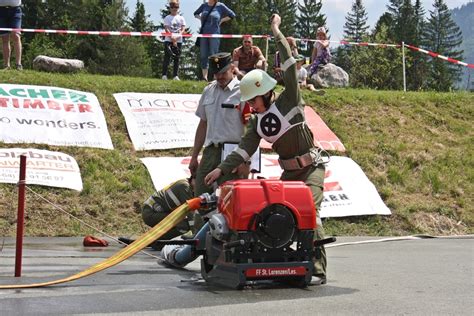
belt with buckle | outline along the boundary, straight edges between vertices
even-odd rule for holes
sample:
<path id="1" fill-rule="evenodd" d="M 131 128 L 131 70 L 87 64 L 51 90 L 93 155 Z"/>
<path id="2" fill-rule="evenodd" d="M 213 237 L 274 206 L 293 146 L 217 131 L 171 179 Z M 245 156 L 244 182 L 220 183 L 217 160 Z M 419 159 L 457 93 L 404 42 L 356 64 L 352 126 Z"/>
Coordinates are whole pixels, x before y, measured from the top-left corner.
<path id="1" fill-rule="evenodd" d="M 300 170 L 308 166 L 312 165 L 317 166 L 320 164 L 324 163 L 321 154 L 322 150 L 318 148 L 313 148 L 308 152 L 302 155 L 298 156 L 288 159 L 279 159 L 278 161 L 282 169 L 289 171 Z"/>

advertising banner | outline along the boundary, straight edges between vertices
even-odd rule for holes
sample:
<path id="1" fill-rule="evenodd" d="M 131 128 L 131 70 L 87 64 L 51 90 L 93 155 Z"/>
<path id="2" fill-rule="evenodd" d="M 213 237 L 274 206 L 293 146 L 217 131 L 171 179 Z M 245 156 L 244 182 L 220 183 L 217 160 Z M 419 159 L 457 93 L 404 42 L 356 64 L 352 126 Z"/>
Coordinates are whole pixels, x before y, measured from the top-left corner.
<path id="1" fill-rule="evenodd" d="M 136 150 L 148 150 L 192 147 L 194 143 L 195 132 L 199 122 L 199 118 L 195 114 L 200 98 L 200 94 L 163 94 L 141 93 L 119 93 L 114 96 L 125 119 L 128 131 L 131 139 Z"/>
<path id="2" fill-rule="evenodd" d="M 7 143 L 37 143 L 60 146 L 97 147 L 95 148 L 113 149 L 112 141 L 108 132 L 106 121 L 98 100 L 95 95 L 90 93 L 56 87 L 7 84 L 0 84 L 0 141 Z"/>
<path id="3" fill-rule="evenodd" d="M 334 156 L 326 166 L 326 170 L 324 188 L 324 199 L 321 206 L 320 217 L 337 217 L 378 214 L 385 215 L 390 215 L 391 213 L 380 197 L 375 187 L 370 181 L 359 166 L 351 158 Z M 191 176 L 188 169 L 190 157 L 158 157 L 156 158 L 143 158 L 141 159 L 147 168 L 151 176 L 155 188 L 159 190 L 174 181 Z M 262 172 L 252 175 L 256 178 L 259 176 L 269 179 L 278 179 L 282 171 L 278 163 L 278 156 L 261 154 L 261 168 Z"/>
<path id="4" fill-rule="evenodd" d="M 200 98 L 200 94 L 167 94 L 133 93 L 119 93 L 114 96 L 125 118 L 129 134 L 136 150 L 146 150 L 180 148 L 188 148 L 193 146 L 195 134 L 199 119 L 195 114 Z M 326 150 L 345 152 L 345 147 L 337 137 L 311 107 L 305 106 L 305 112 L 306 120 L 315 138 L 315 145 Z M 260 147 L 270 149 L 272 145 L 262 139 Z"/>
<path id="5" fill-rule="evenodd" d="M 77 163 L 74 158 L 64 153 L 28 148 L 10 148 L 8 149 L 0 149 L 0 182 L 16 184 L 19 180 L 20 160 L 21 155 L 26 155 L 26 185 L 33 184 L 54 187 L 67 188 L 81 191 L 83 186 L 80 171 Z"/>

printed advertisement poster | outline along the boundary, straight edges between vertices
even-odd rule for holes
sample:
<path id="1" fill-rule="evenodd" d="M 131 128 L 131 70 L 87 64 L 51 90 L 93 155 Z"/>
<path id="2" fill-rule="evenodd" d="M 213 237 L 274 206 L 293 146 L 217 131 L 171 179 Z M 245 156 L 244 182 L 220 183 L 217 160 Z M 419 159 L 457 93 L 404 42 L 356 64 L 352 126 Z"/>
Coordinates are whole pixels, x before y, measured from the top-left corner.
<path id="1" fill-rule="evenodd" d="M 128 131 L 133 144 L 136 150 L 148 150 L 192 147 L 194 143 L 195 132 L 199 122 L 199 118 L 195 114 L 200 98 L 200 94 L 174 94 L 130 93 L 119 93 L 114 95 L 117 102 L 125 119 Z"/>
<path id="2" fill-rule="evenodd" d="M 74 158 L 64 153 L 28 148 L 12 148 L 8 149 L 0 149 L 0 182 L 16 184 L 19 180 L 20 160 L 21 155 L 26 155 L 26 185 L 33 184 L 54 187 L 66 188 L 81 191 L 83 186 L 80 171 L 77 163 Z"/>
<path id="3" fill-rule="evenodd" d="M 378 214 L 385 215 L 390 215 L 391 213 L 380 197 L 375 187 L 370 181 L 359 166 L 351 158 L 343 157 L 333 156 L 326 167 L 326 171 L 324 187 L 324 199 L 321 206 L 321 217 L 337 217 Z M 179 179 L 185 178 L 190 176 L 188 168 L 190 157 L 159 157 L 155 158 L 141 158 L 150 173 L 154 185 L 156 189 L 160 189 L 173 182 Z M 261 163 L 262 173 L 254 174 L 253 177 L 261 176 L 267 179 L 278 179 L 282 171 L 278 163 L 278 155 L 273 155 L 261 154 Z"/>
<path id="4" fill-rule="evenodd" d="M 136 150 L 146 150 L 180 148 L 188 148 L 193 146 L 195 134 L 199 119 L 195 114 L 200 98 L 200 94 L 157 94 L 135 93 L 119 93 L 114 96 L 125 118 L 129 134 Z M 326 150 L 345 152 L 345 147 L 337 137 L 311 107 L 305 106 L 305 112 L 306 120 L 315 138 L 315 145 Z M 263 140 L 259 143 L 261 148 L 271 149 L 271 144 Z"/>
<path id="5" fill-rule="evenodd" d="M 112 141 L 108 132 L 106 121 L 98 100 L 94 94 L 85 92 L 55 87 L 8 84 L 0 84 L 0 141 L 7 143 L 33 143 L 60 146 L 94 147 L 96 148 L 113 149 Z"/>

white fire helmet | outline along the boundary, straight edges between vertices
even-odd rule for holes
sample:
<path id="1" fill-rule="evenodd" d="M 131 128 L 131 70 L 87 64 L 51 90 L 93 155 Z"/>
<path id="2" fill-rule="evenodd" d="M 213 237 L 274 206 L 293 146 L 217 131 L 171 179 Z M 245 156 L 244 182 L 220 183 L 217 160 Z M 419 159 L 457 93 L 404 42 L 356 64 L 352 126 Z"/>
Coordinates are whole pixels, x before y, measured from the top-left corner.
<path id="1" fill-rule="evenodd" d="M 272 90 L 276 85 L 277 81 L 271 77 L 264 71 L 259 69 L 255 69 L 247 73 L 242 79 L 240 83 L 241 101 L 244 102 L 252 99 L 258 96 L 264 95 L 268 92 Z"/>

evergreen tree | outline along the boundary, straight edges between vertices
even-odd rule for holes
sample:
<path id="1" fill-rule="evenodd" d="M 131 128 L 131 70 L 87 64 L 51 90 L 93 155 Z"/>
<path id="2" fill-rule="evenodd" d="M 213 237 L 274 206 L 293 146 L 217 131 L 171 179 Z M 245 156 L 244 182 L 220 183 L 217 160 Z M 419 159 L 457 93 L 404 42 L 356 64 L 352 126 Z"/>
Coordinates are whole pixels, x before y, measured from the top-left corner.
<path id="1" fill-rule="evenodd" d="M 307 39 L 315 39 L 318 27 L 326 25 L 326 16 L 320 12 L 322 7 L 322 0 L 303 0 L 302 2 L 298 2 L 298 13 L 299 11 L 296 27 L 296 36 L 300 38 Z M 303 54 L 307 55 L 311 55 L 311 45 L 304 45 L 307 47 L 300 46 L 300 50 Z"/>
<path id="2" fill-rule="evenodd" d="M 362 0 L 355 0 L 352 6 L 351 10 L 346 17 L 346 21 L 343 28 L 344 32 L 344 38 L 349 41 L 361 42 L 363 38 L 367 36 L 367 30 L 369 29 L 369 25 L 367 25 L 367 21 L 368 17 L 364 6 L 363 5 Z"/>
<path id="3" fill-rule="evenodd" d="M 410 51 L 409 54 L 411 57 L 412 65 L 410 71 L 411 76 L 408 79 L 408 88 L 411 90 L 419 90 L 423 88 L 428 69 L 427 68 L 427 56 L 423 53 L 414 51 Z M 419 48 L 422 43 L 423 32 L 425 25 L 425 18 L 424 20 L 425 12 L 423 6 L 422 8 L 421 0 L 416 0 L 414 7 L 414 36 L 412 40 L 413 42 L 409 43 Z"/>
<path id="4" fill-rule="evenodd" d="M 432 11 L 430 10 L 430 16 L 427 22 L 424 34 L 424 41 L 426 49 L 457 60 L 462 60 L 463 51 L 458 49 L 462 42 L 462 33 L 460 29 L 453 20 L 450 12 L 444 0 L 435 0 Z M 429 71 L 430 75 L 428 81 L 428 88 L 440 91 L 446 91 L 452 88 L 455 82 L 459 79 L 461 72 L 461 67 L 438 58 L 433 58 L 429 65 Z"/>
<path id="5" fill-rule="evenodd" d="M 389 47 L 372 47 L 367 49 L 366 60 L 361 60 L 359 68 L 365 67 L 367 70 L 361 72 L 366 74 L 366 78 L 367 78 L 365 87 L 376 89 L 394 90 L 398 90 L 402 89 L 403 80 L 402 75 L 402 54 L 401 49 Z M 371 41 L 379 43 L 387 43 L 389 40 L 389 33 L 390 25 L 386 23 L 386 19 L 382 16 L 379 20 L 377 32 L 374 31 L 370 38 Z M 359 74 L 355 73 L 356 77 Z"/>
<path id="6" fill-rule="evenodd" d="M 401 33 L 400 28 L 401 30 L 401 18 L 401 10 L 403 3 L 404 0 L 389 0 L 389 5 L 387 5 L 387 12 L 389 15 L 392 22 L 388 30 L 388 35 L 390 39 L 396 41 L 396 42 L 400 42 L 400 38 L 399 34 Z"/>
<path id="7" fill-rule="evenodd" d="M 369 27 L 367 24 L 367 13 L 363 5 L 362 0 L 355 0 L 352 5 L 351 10 L 346 17 L 346 21 L 343 28 L 345 40 L 360 42 L 368 39 L 368 35 L 367 31 Z M 355 77 L 353 78 L 352 73 L 358 77 L 363 76 L 363 74 L 359 68 L 364 66 L 360 64 L 359 55 L 366 54 L 367 48 L 355 46 L 341 46 L 337 48 L 335 62 L 347 72 L 349 73 L 351 79 L 354 83 L 358 81 Z"/>
<path id="8" fill-rule="evenodd" d="M 270 24 L 269 20 L 272 14 L 276 13 L 280 15 L 282 21 L 280 27 L 281 32 L 286 36 L 294 36 L 296 29 L 296 18 L 295 9 L 297 6 L 297 0 L 264 0 L 263 3 L 267 6 L 265 11 L 268 15 L 264 22 L 266 25 L 265 30 L 270 30 Z"/>
<path id="9" fill-rule="evenodd" d="M 133 16 L 130 20 L 130 25 L 132 29 L 132 30 L 140 32 L 152 32 L 156 30 L 156 28 L 152 22 L 148 21 L 151 15 L 147 15 L 145 11 L 145 7 L 143 3 L 139 0 L 137 0 L 135 11 Z"/>
<path id="10" fill-rule="evenodd" d="M 270 15 L 266 10 L 266 6 L 262 1 L 250 0 L 221 0 L 224 3 L 236 13 L 235 19 L 222 25 L 222 34 L 242 34 L 265 35 L 269 34 L 270 30 L 268 20 Z M 231 53 L 234 49 L 242 44 L 242 39 L 225 39 L 221 41 L 220 50 Z M 254 45 L 258 46 L 262 51 L 265 54 L 267 42 L 266 39 L 253 39 Z"/>
<path id="11" fill-rule="evenodd" d="M 75 55 L 86 63 L 88 70 L 94 73 L 137 76 L 151 76 L 151 68 L 150 61 L 145 48 L 140 38 L 116 36 L 107 36 L 103 37 L 91 36 L 79 38 Z M 78 29 L 131 31 L 128 21 L 128 11 L 125 6 L 124 0 L 82 0 L 82 6 L 75 11 L 76 15 L 75 23 Z M 86 15 L 89 19 L 82 19 Z"/>
<path id="12" fill-rule="evenodd" d="M 157 38 L 153 37 L 145 37 L 140 40 L 143 44 L 147 52 L 149 59 L 150 59 L 152 75 L 155 77 L 161 77 L 161 67 L 163 62 L 163 58 L 161 53 L 162 49 L 162 45 Z M 154 26 L 153 22 L 149 21 L 150 15 L 146 14 L 145 7 L 143 3 L 139 0 L 137 0 L 134 13 L 132 17 L 129 21 L 130 26 L 133 31 L 140 32 L 154 32 L 158 30 L 158 26 Z"/>

